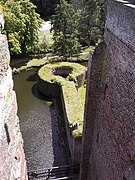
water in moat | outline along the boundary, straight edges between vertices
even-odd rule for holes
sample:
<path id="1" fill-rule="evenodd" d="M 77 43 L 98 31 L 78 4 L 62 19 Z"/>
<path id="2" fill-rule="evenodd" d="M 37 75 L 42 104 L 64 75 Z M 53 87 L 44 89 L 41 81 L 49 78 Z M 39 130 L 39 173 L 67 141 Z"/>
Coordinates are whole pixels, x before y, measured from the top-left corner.
<path id="1" fill-rule="evenodd" d="M 36 87 L 37 75 L 37 69 L 26 71 L 14 76 L 14 88 L 16 92 L 17 96 L 18 106 L 18 115 L 20 119 L 20 125 L 23 138 L 24 142 L 24 148 L 26 156 L 27 164 L 29 171 L 34 170 L 48 168 L 55 166 L 59 166 L 66 165 L 70 163 L 69 152 L 67 144 L 65 132 L 65 128 L 60 125 L 65 123 L 63 122 L 58 122 L 61 120 L 63 121 L 63 119 L 58 117 L 54 103 L 50 100 L 49 100 L 39 93 Z"/>

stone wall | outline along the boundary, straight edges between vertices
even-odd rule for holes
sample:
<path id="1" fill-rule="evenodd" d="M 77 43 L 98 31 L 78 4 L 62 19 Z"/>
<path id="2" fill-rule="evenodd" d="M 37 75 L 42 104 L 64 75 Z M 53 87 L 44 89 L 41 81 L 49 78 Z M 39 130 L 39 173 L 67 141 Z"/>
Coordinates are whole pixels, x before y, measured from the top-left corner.
<path id="1" fill-rule="evenodd" d="M 69 125 L 70 119 L 68 119 L 67 113 L 65 100 L 64 97 L 63 90 L 61 90 L 61 94 L 60 98 L 62 111 L 64 120 L 65 121 L 66 129 L 67 139 L 70 152 L 72 164 L 80 164 L 81 152 L 82 140 L 82 136 L 76 137 L 72 135 L 72 132 L 71 125 Z"/>
<path id="2" fill-rule="evenodd" d="M 54 97 L 52 98 L 60 96 L 61 89 L 60 85 L 59 85 L 55 83 L 53 83 L 47 82 L 39 78 L 38 82 L 38 86 L 37 86 L 39 91 L 45 96 L 52 97 L 50 98 Z"/>
<path id="3" fill-rule="evenodd" d="M 19 124 L 19 120 L 17 116 L 17 109 L 16 96 L 14 90 L 13 92 L 13 87 L 12 72 L 9 63 L 10 58 L 9 54 L 7 41 L 5 36 L 0 35 L 0 179 L 7 180 L 16 180 L 14 179 L 26 180 L 27 178 L 27 173 L 25 157 L 23 147 L 23 142 L 20 130 Z"/>
<path id="4" fill-rule="evenodd" d="M 99 49 L 104 49 L 103 46 L 96 50 L 93 56 L 92 65 L 89 64 L 86 105 L 85 114 L 82 160 L 81 168 L 80 179 L 85 180 L 135 180 L 135 18 L 135 5 L 131 4 L 127 1 L 109 0 L 107 7 L 107 15 L 105 36 L 106 48 L 102 51 Z M 95 59 L 98 53 L 102 58 L 98 58 L 97 62 Z"/>
<path id="5" fill-rule="evenodd" d="M 94 131 L 95 123 L 95 119 L 97 112 L 97 108 L 99 100 L 101 97 L 101 87 L 100 89 L 101 80 L 104 74 L 105 59 L 105 45 L 106 44 L 102 43 L 95 49 L 92 59 L 89 59 L 87 76 L 86 99 L 84 115 L 84 120 L 85 118 L 84 125 L 84 130 L 82 139 L 83 151 L 81 159 L 81 164 L 80 179 L 85 180 L 87 179 L 88 173 L 89 163 L 89 159 L 90 157 L 92 144 Z"/>

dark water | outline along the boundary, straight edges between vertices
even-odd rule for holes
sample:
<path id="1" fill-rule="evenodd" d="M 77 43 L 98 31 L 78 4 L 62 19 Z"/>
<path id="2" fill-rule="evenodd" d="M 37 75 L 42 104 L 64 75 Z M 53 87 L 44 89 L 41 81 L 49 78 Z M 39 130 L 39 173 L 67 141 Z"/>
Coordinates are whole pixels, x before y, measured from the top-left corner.
<path id="1" fill-rule="evenodd" d="M 45 168 L 49 168 L 53 166 L 59 166 L 69 164 L 69 160 L 68 147 L 66 141 L 66 135 L 62 133 L 65 132 L 64 126 L 61 134 L 60 130 L 60 126 L 58 120 L 57 112 L 53 102 L 49 100 L 40 94 L 37 90 L 36 86 L 37 76 L 36 74 L 37 70 L 34 70 L 27 71 L 14 76 L 14 88 L 16 92 L 17 96 L 18 106 L 18 115 L 20 119 L 20 125 L 24 142 L 24 147 L 28 168 L 28 170 L 33 170 Z"/>

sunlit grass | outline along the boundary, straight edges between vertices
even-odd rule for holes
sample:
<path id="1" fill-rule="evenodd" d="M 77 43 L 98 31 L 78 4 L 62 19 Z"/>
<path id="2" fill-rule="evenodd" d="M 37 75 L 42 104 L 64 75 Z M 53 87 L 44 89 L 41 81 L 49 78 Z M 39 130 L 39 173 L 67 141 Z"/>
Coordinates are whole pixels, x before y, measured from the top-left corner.
<path id="1" fill-rule="evenodd" d="M 76 63 L 62 62 L 61 63 L 51 64 L 46 65 L 41 68 L 38 73 L 39 77 L 46 82 L 51 83 L 55 83 L 60 85 L 63 93 L 65 106 L 67 117 L 72 133 L 73 136 L 77 137 L 82 135 L 83 125 L 84 107 L 85 91 L 85 87 L 83 87 L 79 89 L 79 94 L 76 88 L 76 81 L 77 77 L 82 77 L 83 80 L 85 75 L 86 69 L 85 67 L 81 65 Z M 64 67 L 62 66 L 67 67 L 72 69 L 72 73 L 66 79 L 60 76 L 57 76 L 52 73 L 52 69 L 54 69 L 60 67 Z"/>
<path id="2" fill-rule="evenodd" d="M 76 137 L 78 137 L 82 135 L 83 127 L 83 121 L 84 109 L 80 98 L 74 83 L 72 82 L 69 82 L 65 83 L 62 87 L 62 89 L 64 96 L 65 107 L 67 116 L 70 126 L 70 127 L 72 130 L 72 135 Z"/>
<path id="3" fill-rule="evenodd" d="M 78 90 L 78 93 L 82 103 L 83 108 L 85 105 L 86 91 L 86 84 L 82 85 Z"/>
<path id="4" fill-rule="evenodd" d="M 47 62 L 47 60 L 45 59 L 34 59 L 30 61 L 26 64 L 26 68 L 34 67 L 38 67 L 46 64 Z"/>
<path id="5" fill-rule="evenodd" d="M 95 48 L 95 46 L 90 46 L 88 47 L 82 47 L 81 52 L 90 52 L 94 50 Z"/>

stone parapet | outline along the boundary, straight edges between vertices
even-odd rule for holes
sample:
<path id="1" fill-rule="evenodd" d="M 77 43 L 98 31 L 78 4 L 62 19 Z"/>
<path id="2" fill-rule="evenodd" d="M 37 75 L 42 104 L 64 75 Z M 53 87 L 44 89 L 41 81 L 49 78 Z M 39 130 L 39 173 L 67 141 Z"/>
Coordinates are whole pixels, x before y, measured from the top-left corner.
<path id="1" fill-rule="evenodd" d="M 23 143 L 22 136 L 20 130 L 19 124 L 19 120 L 17 116 L 17 106 L 16 95 L 13 89 L 12 71 L 9 65 L 9 61 L 10 57 L 6 37 L 1 35 L 0 40 L 0 153 L 0 178 L 4 180 L 16 180 L 14 179 L 26 180 L 27 178 L 27 172 L 25 156 L 23 148 Z"/>

